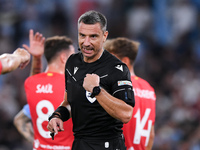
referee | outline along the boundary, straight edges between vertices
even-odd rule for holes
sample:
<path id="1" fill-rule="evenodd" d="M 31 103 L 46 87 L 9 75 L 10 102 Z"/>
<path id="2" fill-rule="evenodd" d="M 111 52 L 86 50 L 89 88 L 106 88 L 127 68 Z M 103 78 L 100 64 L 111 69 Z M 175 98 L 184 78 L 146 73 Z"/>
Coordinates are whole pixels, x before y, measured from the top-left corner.
<path id="1" fill-rule="evenodd" d="M 65 80 L 66 90 L 64 100 L 61 104 L 49 118 L 49 122 L 47 127 L 49 131 L 55 134 L 55 138 L 59 131 L 63 131 L 63 122 L 72 117 L 73 125 L 73 130 L 75 138 L 73 143 L 72 150 L 126 150 L 122 133 L 122 129 L 123 123 L 127 123 L 131 119 L 133 110 L 135 103 L 130 74 L 128 67 L 118 59 L 105 50 L 103 48 L 103 44 L 106 40 L 108 33 L 106 29 L 107 21 L 104 15 L 95 11 L 89 11 L 81 15 L 78 21 L 78 30 L 79 52 L 70 56 L 66 64 L 65 71 Z"/>

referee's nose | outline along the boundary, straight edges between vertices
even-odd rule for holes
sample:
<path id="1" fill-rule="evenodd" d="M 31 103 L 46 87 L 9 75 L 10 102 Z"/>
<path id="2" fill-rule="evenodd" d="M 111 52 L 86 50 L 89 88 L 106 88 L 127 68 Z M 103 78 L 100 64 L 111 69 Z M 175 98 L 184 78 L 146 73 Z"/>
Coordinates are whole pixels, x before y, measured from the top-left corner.
<path id="1" fill-rule="evenodd" d="M 87 36 L 84 38 L 83 45 L 86 46 L 90 46 L 90 38 L 91 37 Z"/>

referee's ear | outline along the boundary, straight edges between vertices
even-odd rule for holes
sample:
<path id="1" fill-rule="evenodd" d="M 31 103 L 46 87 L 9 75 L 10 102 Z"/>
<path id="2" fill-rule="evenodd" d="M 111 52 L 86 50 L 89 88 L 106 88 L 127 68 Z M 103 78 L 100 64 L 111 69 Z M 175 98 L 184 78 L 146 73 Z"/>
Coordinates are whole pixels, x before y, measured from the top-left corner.
<path id="1" fill-rule="evenodd" d="M 104 34 L 103 37 L 103 44 L 105 42 L 108 36 L 108 31 L 106 31 L 102 34 Z"/>

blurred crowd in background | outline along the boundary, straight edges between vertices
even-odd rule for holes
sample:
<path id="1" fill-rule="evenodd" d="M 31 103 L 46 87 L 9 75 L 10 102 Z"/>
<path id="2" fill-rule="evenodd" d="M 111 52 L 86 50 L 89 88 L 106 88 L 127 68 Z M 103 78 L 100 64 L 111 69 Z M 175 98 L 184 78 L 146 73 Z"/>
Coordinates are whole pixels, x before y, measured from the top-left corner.
<path id="1" fill-rule="evenodd" d="M 200 0 L 0 0 L 0 54 L 5 53 L 10 53 L 23 44 L 29 44 L 29 29 L 40 32 L 46 37 L 57 35 L 66 35 L 73 39 L 75 48 L 77 48 L 77 20 L 80 15 L 86 11 L 93 9 L 101 12 L 107 17 L 108 23 L 109 38 L 114 38 L 123 36 L 140 42 L 140 47 L 138 56 L 135 65 L 135 70 L 136 74 L 149 82 L 154 88 L 157 96 L 156 109 L 155 137 L 153 150 L 200 150 Z M 13 118 L 17 113 L 26 103 L 26 98 L 23 85 L 26 78 L 29 76 L 31 63 L 23 70 L 18 69 L 11 73 L 0 76 L 0 150 L 23 150 L 31 149 L 32 145 L 21 136 L 13 125 Z M 45 67 L 45 60 L 43 59 L 43 64 Z"/>

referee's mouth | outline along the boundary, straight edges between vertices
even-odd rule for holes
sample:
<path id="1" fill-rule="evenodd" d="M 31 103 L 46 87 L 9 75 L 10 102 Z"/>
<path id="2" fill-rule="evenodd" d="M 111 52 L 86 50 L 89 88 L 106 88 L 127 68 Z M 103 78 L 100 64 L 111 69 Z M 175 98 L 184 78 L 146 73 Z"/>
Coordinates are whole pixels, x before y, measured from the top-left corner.
<path id="1" fill-rule="evenodd" d="M 86 54 L 90 54 L 93 53 L 94 49 L 92 48 L 82 48 L 82 52 Z"/>

